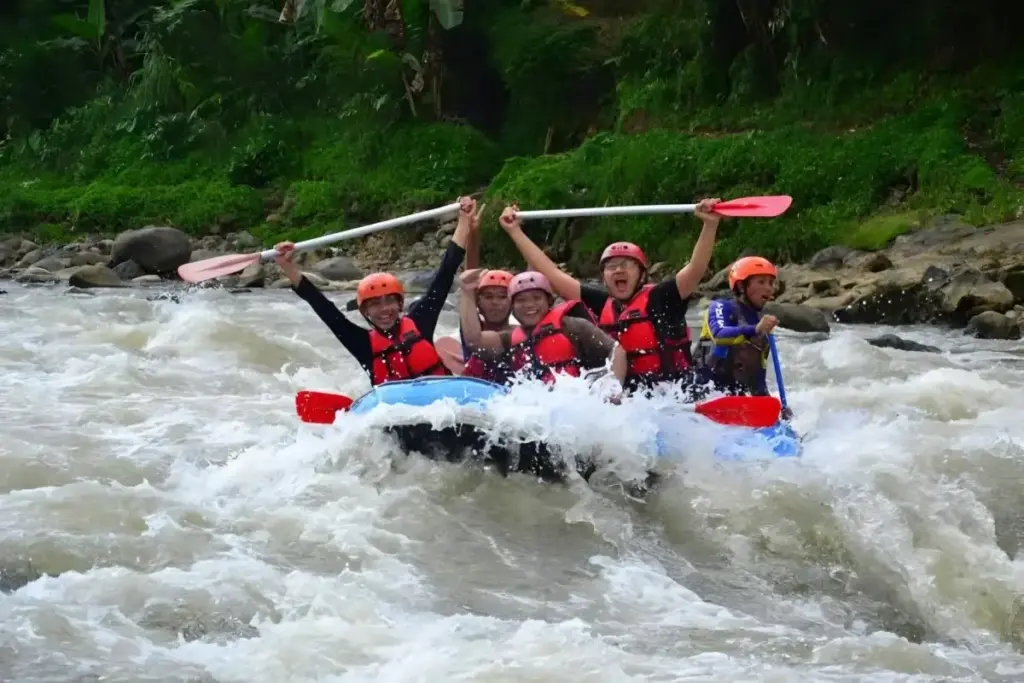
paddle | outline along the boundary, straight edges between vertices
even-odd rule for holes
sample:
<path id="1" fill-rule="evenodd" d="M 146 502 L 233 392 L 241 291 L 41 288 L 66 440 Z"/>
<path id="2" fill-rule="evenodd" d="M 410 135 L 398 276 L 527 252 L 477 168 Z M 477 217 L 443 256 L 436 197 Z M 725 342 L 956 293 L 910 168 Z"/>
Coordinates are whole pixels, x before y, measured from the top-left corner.
<path id="1" fill-rule="evenodd" d="M 580 208 L 549 210 L 518 211 L 516 217 L 522 219 L 540 219 L 594 216 L 612 216 L 621 215 L 691 213 L 695 211 L 697 204 L 668 204 L 664 205 L 644 205 L 609 207 Z M 783 214 L 792 205 L 792 197 L 786 195 L 776 196 L 747 197 L 721 202 L 715 206 L 715 212 L 728 217 L 769 218 Z"/>
<path id="2" fill-rule="evenodd" d="M 443 337 L 436 340 L 434 345 L 442 361 L 449 371 L 457 376 L 461 376 L 465 370 L 465 363 L 463 359 L 463 351 L 461 343 L 453 337 Z"/>
<path id="3" fill-rule="evenodd" d="M 242 271 L 248 266 L 257 263 L 271 260 L 279 254 L 275 250 L 271 249 L 262 252 L 225 255 L 182 265 L 177 271 L 182 280 L 192 284 Z M 295 251 L 307 250 L 342 240 L 355 238 L 375 232 L 457 213 L 459 209 L 459 202 L 449 205 L 340 232 L 300 242 L 295 245 Z"/>
<path id="4" fill-rule="evenodd" d="M 782 409 L 786 410 L 788 406 L 787 402 L 780 361 L 775 340 L 774 335 L 769 334 L 768 339 L 770 350 L 770 354 L 772 358 L 775 376 L 779 391 L 779 395 Z"/>
<path id="5" fill-rule="evenodd" d="M 333 424 L 337 411 L 347 411 L 354 401 L 350 398 L 344 395 L 315 391 L 304 390 L 298 392 L 295 399 L 297 413 L 302 422 L 321 424 Z"/>
<path id="6" fill-rule="evenodd" d="M 726 396 L 692 406 L 695 412 L 716 422 L 724 425 L 754 428 L 770 427 L 778 421 L 781 408 L 780 401 L 773 397 L 760 397 Z M 305 423 L 332 424 L 337 411 L 347 411 L 354 401 L 344 395 L 312 391 L 299 391 L 296 397 L 296 407 L 299 418 Z"/>

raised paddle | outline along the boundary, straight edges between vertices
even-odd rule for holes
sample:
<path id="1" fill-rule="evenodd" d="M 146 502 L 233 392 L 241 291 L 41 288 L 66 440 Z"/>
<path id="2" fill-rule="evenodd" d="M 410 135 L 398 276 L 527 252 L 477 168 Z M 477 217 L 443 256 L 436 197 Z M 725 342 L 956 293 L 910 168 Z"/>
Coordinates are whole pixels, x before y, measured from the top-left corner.
<path id="1" fill-rule="evenodd" d="M 250 265 L 271 260 L 279 254 L 274 249 L 247 254 L 220 256 L 182 265 L 177 271 L 182 280 L 191 283 L 196 283 L 241 271 Z M 296 243 L 295 250 L 300 251 L 315 248 L 342 240 L 355 238 L 375 232 L 457 213 L 460 206 L 458 202 L 445 206 L 344 231 Z"/>
<path id="2" fill-rule="evenodd" d="M 518 219 L 541 219 L 598 216 L 691 213 L 696 210 L 698 204 L 666 204 L 664 205 L 642 205 L 521 211 L 515 213 Z M 717 213 L 729 217 L 764 218 L 776 217 L 786 212 L 792 203 L 792 196 L 782 195 L 776 196 L 744 197 L 718 203 L 713 210 Z"/>
<path id="3" fill-rule="evenodd" d="M 777 398 L 766 396 L 749 397 L 741 396 L 726 396 L 695 405 L 693 411 L 723 425 L 753 428 L 769 427 L 777 423 L 780 415 L 781 405 Z M 299 391 L 296 397 L 296 407 L 298 415 L 303 422 L 321 424 L 332 424 L 337 411 L 346 411 L 353 404 L 353 400 L 343 395 L 311 391 Z"/>

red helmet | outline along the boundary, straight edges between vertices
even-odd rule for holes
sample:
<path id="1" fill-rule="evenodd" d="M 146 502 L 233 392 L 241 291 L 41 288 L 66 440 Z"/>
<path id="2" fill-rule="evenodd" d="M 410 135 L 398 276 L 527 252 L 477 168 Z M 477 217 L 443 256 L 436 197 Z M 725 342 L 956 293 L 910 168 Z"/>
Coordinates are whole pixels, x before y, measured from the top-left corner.
<path id="1" fill-rule="evenodd" d="M 361 280 L 357 287 L 357 304 L 360 308 L 367 300 L 389 295 L 398 295 L 404 304 L 404 288 L 401 282 L 393 275 L 389 273 L 372 273 Z"/>
<path id="2" fill-rule="evenodd" d="M 478 285 L 478 290 L 487 287 L 500 287 L 508 290 L 513 274 L 503 270 L 490 270 L 482 276 Z"/>
<path id="3" fill-rule="evenodd" d="M 645 269 L 649 266 L 645 255 L 642 249 L 635 244 L 627 242 L 617 242 L 611 244 L 605 248 L 601 255 L 599 263 L 599 267 L 603 267 L 604 263 L 609 259 L 616 257 L 624 257 L 631 258 L 638 262 Z"/>
<path id="4" fill-rule="evenodd" d="M 735 289 L 736 285 L 741 283 L 752 277 L 762 275 L 770 276 L 774 278 L 778 276 L 777 268 L 769 261 L 763 257 L 753 256 L 738 259 L 731 267 L 728 274 L 728 283 L 731 290 Z"/>
<path id="5" fill-rule="evenodd" d="M 512 278 L 508 288 L 510 298 L 514 298 L 517 294 L 528 291 L 539 290 L 546 292 L 549 296 L 554 297 L 553 290 L 547 278 L 541 273 L 534 271 L 525 271 Z"/>

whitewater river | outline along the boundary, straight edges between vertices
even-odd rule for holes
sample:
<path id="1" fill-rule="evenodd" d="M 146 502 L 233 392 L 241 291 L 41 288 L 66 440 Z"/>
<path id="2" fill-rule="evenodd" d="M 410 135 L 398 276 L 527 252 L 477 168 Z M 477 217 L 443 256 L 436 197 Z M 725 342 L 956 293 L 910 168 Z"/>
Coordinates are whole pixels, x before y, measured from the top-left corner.
<path id="1" fill-rule="evenodd" d="M 0 682 L 142 682 L 573 681 L 1024 681 L 1024 563 L 1014 560 L 1024 534 L 1024 346 L 1019 342 L 981 342 L 927 328 L 897 330 L 904 337 L 942 347 L 942 354 L 911 353 L 871 347 L 862 340 L 882 330 L 838 327 L 827 342 L 785 333 L 780 338 L 790 400 L 807 441 L 803 461 L 715 463 L 704 426 L 676 419 L 677 432 L 693 435 L 668 462 L 662 488 L 642 502 L 612 487 L 554 486 L 399 455 L 368 418 L 327 427 L 302 425 L 295 416 L 293 397 L 299 388 L 363 392 L 367 380 L 307 307 L 288 291 L 238 295 L 206 290 L 172 301 L 146 301 L 152 291 L 116 291 L 85 297 L 3 283 L 0 321 Z M 612 406 L 571 387 L 561 396 L 540 392 L 495 407 L 495 416 L 555 443 L 601 454 L 622 470 L 641 472 L 649 465 L 650 414 L 639 405 Z M 452 411 L 441 408 L 427 417 L 442 424 Z M 450 334 L 456 321 L 449 311 L 440 328 Z"/>

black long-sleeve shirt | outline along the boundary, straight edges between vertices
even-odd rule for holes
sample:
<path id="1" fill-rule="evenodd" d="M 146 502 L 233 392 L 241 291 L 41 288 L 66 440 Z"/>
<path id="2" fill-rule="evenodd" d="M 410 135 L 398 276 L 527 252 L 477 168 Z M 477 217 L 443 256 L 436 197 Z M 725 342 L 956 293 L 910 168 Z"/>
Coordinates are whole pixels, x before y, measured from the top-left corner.
<path id="1" fill-rule="evenodd" d="M 303 277 L 293 291 L 305 300 L 351 355 L 355 358 L 372 379 L 372 356 L 369 331 L 348 319 L 311 281 Z M 425 295 L 411 305 L 405 315 L 413 321 L 423 338 L 432 342 L 438 320 L 459 268 L 465 258 L 465 249 L 454 243 L 450 242 L 434 277 Z"/>

